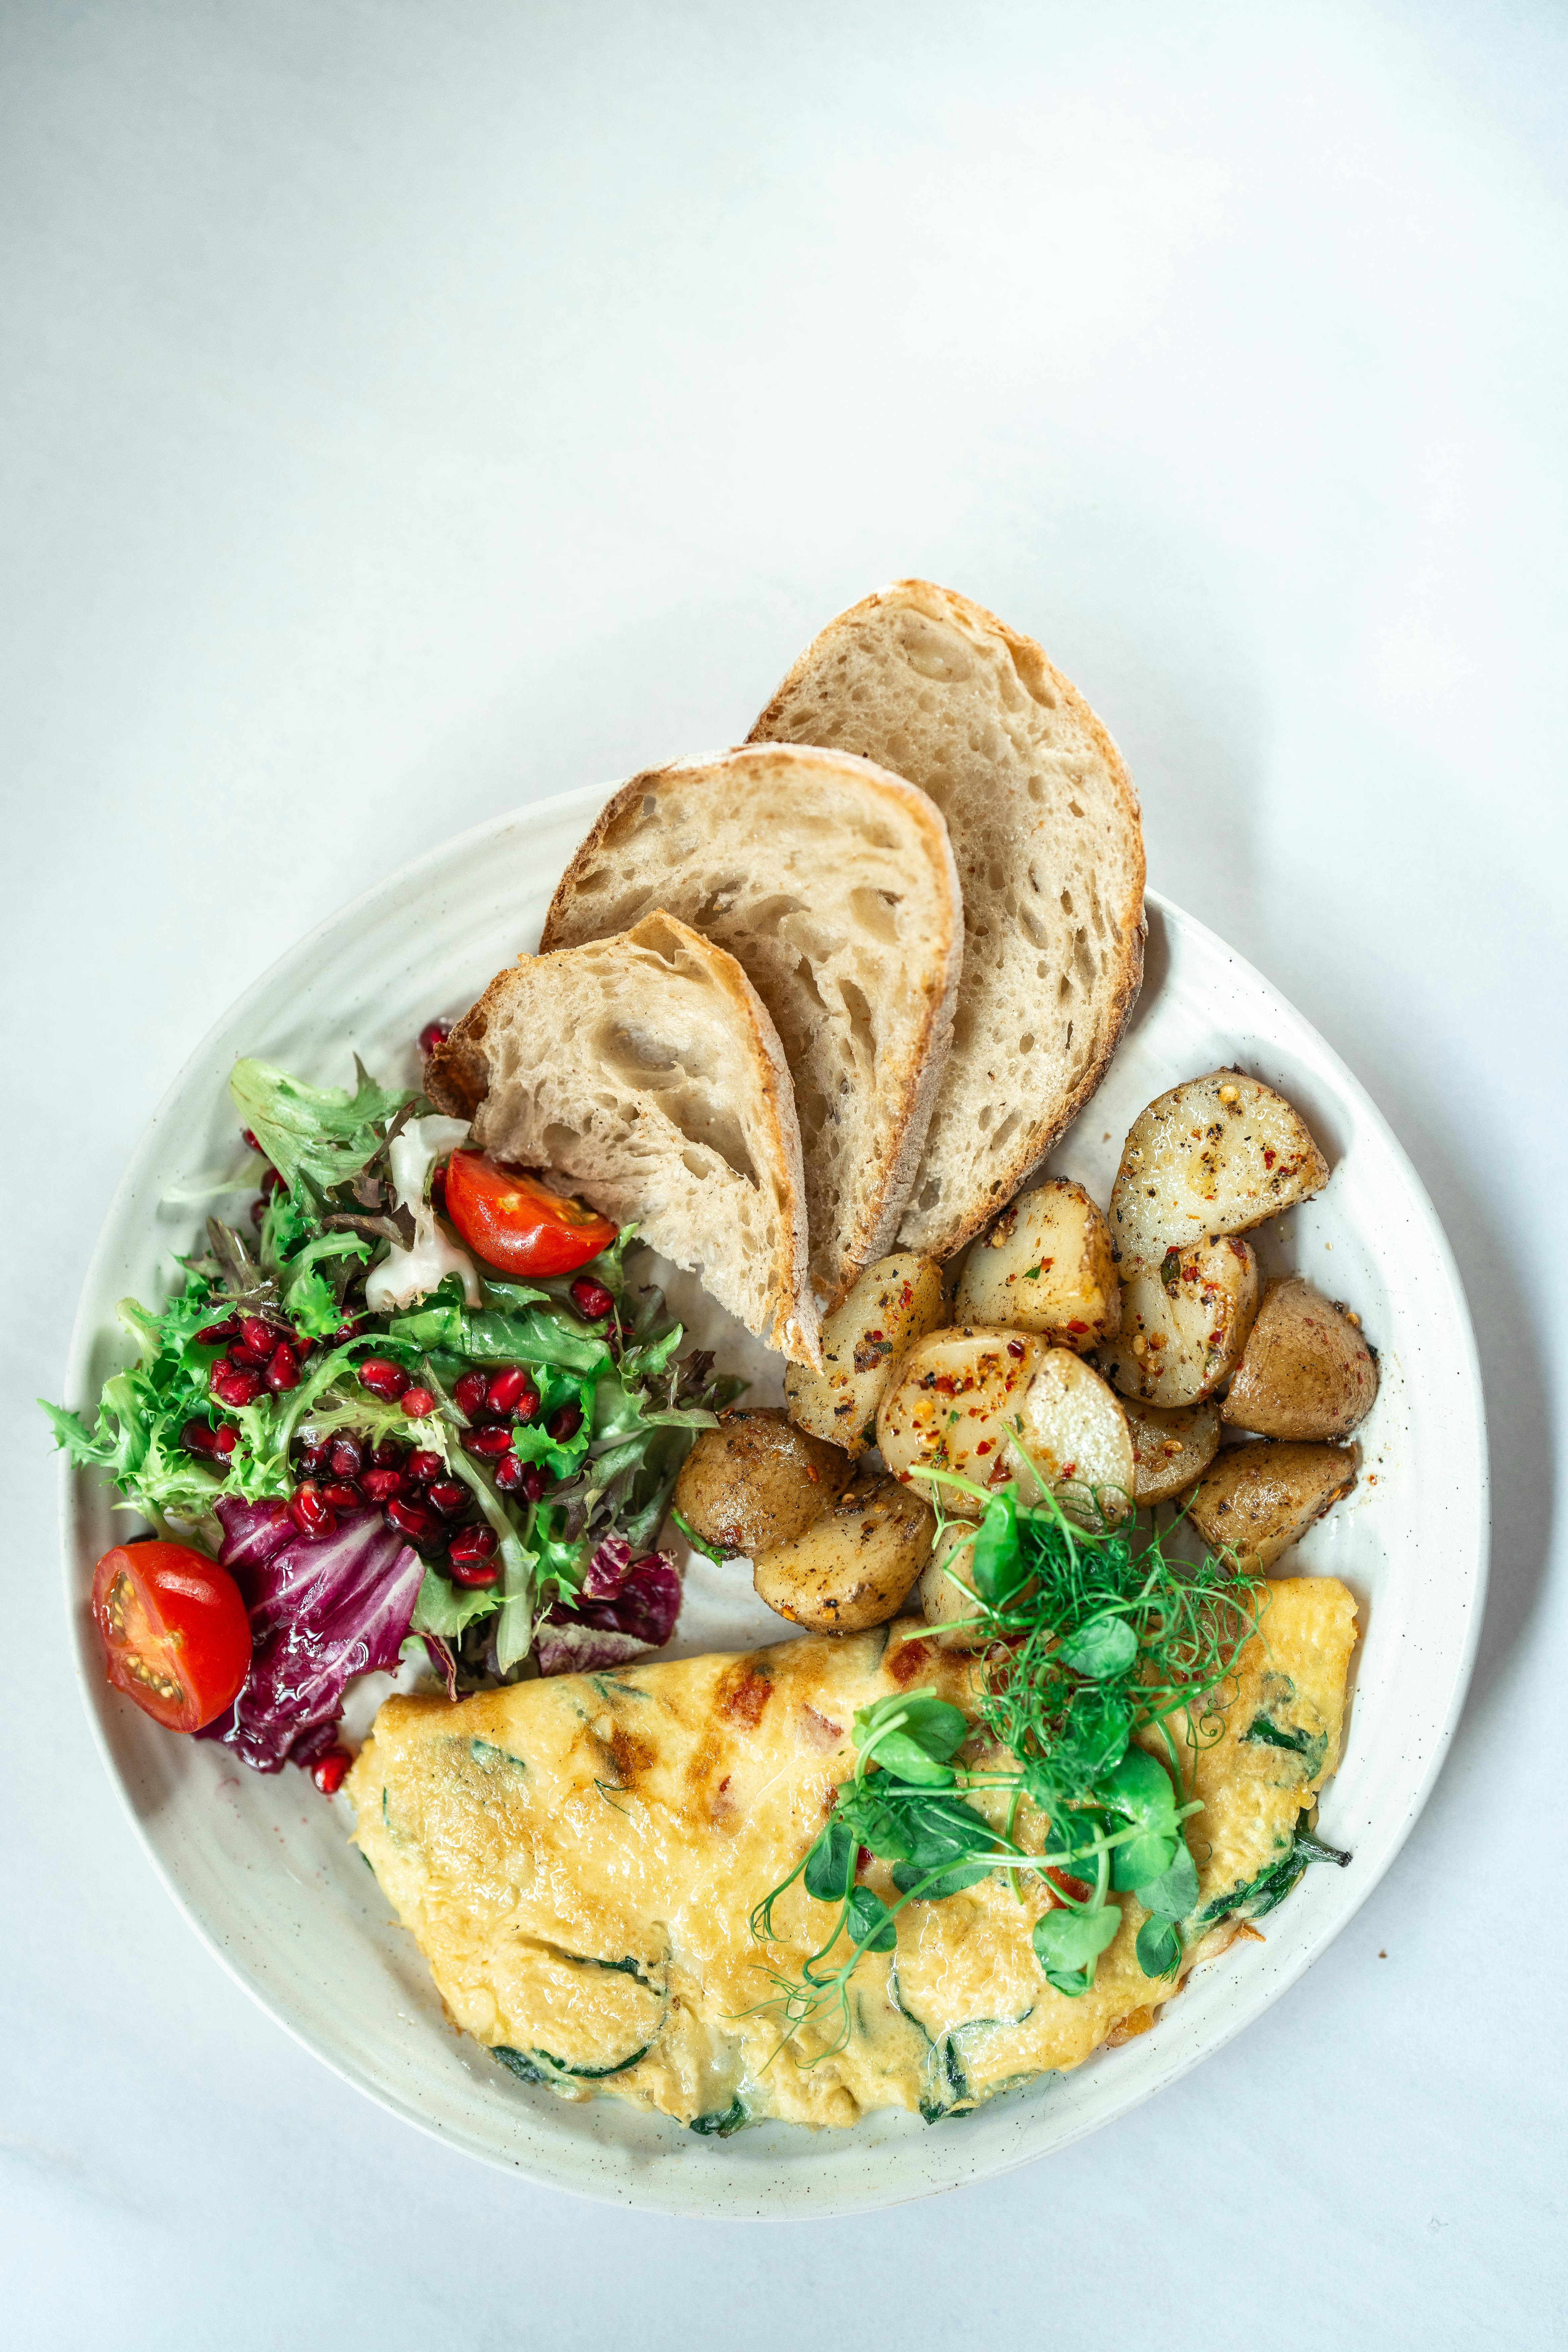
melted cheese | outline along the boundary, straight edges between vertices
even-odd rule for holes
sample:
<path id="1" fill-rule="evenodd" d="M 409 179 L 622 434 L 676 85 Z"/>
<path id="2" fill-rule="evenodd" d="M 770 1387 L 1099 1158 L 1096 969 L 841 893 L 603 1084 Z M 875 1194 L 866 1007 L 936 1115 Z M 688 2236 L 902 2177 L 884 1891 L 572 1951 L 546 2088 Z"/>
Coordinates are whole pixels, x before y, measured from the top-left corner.
<path id="1" fill-rule="evenodd" d="M 1077 2065 L 1107 2040 L 1143 2030 L 1153 1988 L 1132 1950 L 1142 1913 L 1131 1898 L 1090 1991 L 1074 2000 L 1047 1985 L 1028 1938 L 1049 1890 L 1027 1876 L 1022 1904 L 1005 1875 L 900 1913 L 897 1951 L 864 1957 L 851 1986 L 851 2033 L 843 2050 L 821 2055 L 836 2027 L 812 2022 L 781 2053 L 771 1970 L 795 1977 L 832 1917 L 797 1882 L 775 1906 L 773 1942 L 753 1940 L 749 1913 L 800 1861 L 853 1764 L 852 1714 L 898 1688 L 932 1687 L 973 1713 L 972 1661 L 932 1645 L 911 1621 L 851 1638 L 797 1640 L 772 1649 L 530 1682 L 458 1703 L 396 1696 L 386 1702 L 348 1781 L 361 1848 L 423 1952 L 456 2022 L 523 2074 L 571 2098 L 611 2092 L 705 2131 L 767 2115 L 815 2125 L 847 2125 L 876 2106 L 952 2114 L 1019 2078 Z M 1355 1604 L 1335 1580 L 1276 1580 L 1263 1629 L 1243 1654 L 1222 1738 L 1198 1748 L 1192 1769 L 1205 1810 L 1188 1827 L 1202 1888 L 1193 1961 L 1278 1897 L 1300 1814 L 1337 1760 Z M 866 1883 L 896 1900 L 887 1871 L 873 1864 Z"/>

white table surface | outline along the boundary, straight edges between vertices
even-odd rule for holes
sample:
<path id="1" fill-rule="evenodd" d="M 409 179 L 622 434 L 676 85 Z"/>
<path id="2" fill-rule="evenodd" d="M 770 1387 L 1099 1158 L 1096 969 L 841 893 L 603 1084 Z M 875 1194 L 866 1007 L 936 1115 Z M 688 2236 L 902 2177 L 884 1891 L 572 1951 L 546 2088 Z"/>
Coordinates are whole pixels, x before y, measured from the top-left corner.
<path id="1" fill-rule="evenodd" d="M 10 1143 L 3 1157 L 7 1460 L 0 2303 L 18 2347 L 489 2344 L 795 2347 L 799 2341 L 1079 2344 L 1085 2324 L 1228 2347 L 1540 2346 L 1562 2340 L 1563 1541 L 1549 1465 L 1563 1420 L 1563 847 L 1568 16 L 1558 6 L 819 5 L 542 5 L 542 0 L 14 0 L 0 15 L 5 940 Z M 192 1043 L 275 953 L 369 878 L 501 805 L 736 738 L 816 625 L 900 571 L 955 584 L 1038 635 L 1116 732 L 1144 795 L 1152 877 L 1256 961 L 1324 1031 L 1382 1103 L 1437 1201 L 1469 1287 L 1489 1392 L 1496 1500 L 1494 1584 L 1476 1681 L 1452 1760 L 1405 1854 L 1334 1949 L 1261 2023 L 1151 2106 L 1051 2163 L 931 2205 L 822 2225 L 691 2225 L 594 2207 L 493 2176 L 395 2123 L 309 2060 L 213 1966 L 154 1882 L 88 1739 L 63 1638 L 48 1436 L 29 1399 L 58 1390 L 76 1290 L 117 1170 Z"/>

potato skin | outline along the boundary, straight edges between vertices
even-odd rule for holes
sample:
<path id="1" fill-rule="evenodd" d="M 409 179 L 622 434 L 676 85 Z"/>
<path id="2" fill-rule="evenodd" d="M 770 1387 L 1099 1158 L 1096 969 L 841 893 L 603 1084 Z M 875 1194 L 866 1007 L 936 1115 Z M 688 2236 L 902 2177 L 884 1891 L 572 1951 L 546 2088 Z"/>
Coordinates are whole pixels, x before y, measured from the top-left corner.
<path id="1" fill-rule="evenodd" d="M 1235 1446 L 1222 1453 L 1194 1491 L 1189 1514 L 1192 1524 L 1210 1549 L 1235 1553 L 1240 1567 L 1254 1572 L 1269 1568 L 1321 1515 L 1354 1488 L 1360 1460 L 1359 1447 L 1291 1442 L 1262 1443 Z"/>
<path id="2" fill-rule="evenodd" d="M 1269 1283 L 1221 1412 L 1226 1423 L 1269 1437 L 1289 1440 L 1326 1440 L 1348 1435 L 1364 1418 L 1377 1394 L 1378 1372 L 1372 1352 L 1346 1313 L 1300 1275 Z"/>
<path id="3" fill-rule="evenodd" d="M 1173 1088 L 1148 1106 L 1129 1131 L 1111 1195 L 1110 1223 L 1123 1276 L 1157 1265 L 1170 1245 L 1182 1250 L 1204 1236 L 1243 1233 L 1280 1213 L 1321 1187 L 1330 1175 L 1327 1162 L 1296 1109 L 1273 1089 L 1234 1070 L 1221 1069 Z"/>
<path id="4" fill-rule="evenodd" d="M 1085 1350 L 1113 1336 L 1120 1323 L 1119 1285 L 1108 1222 L 1086 1191 L 1068 1179 L 1052 1179 L 1016 1198 L 971 1247 L 960 1279 L 953 1315 L 956 1323 L 1008 1327 L 1047 1334 L 1058 1345 Z"/>
<path id="5" fill-rule="evenodd" d="M 1019 1416 L 1030 1378 L 1050 1350 L 1040 1336 L 992 1328 L 962 1328 L 930 1333 L 905 1354 L 878 1411 L 877 1440 L 889 1470 L 906 1484 L 930 1469 L 957 1473 L 983 1487 L 1003 1485 L 1015 1474 L 1008 1425 Z M 940 1490 L 945 1511 L 965 1517 L 979 1517 L 984 1502 L 944 1485 Z"/>
<path id="6" fill-rule="evenodd" d="M 700 1538 L 726 1552 L 751 1555 L 802 1536 L 830 1507 L 852 1474 L 847 1458 L 837 1449 L 793 1425 L 781 1410 L 763 1409 L 728 1413 L 717 1427 L 702 1431 L 683 1465 L 674 1492 L 674 1507 Z"/>
<path id="7" fill-rule="evenodd" d="M 984 1646 L 987 1638 L 982 1604 L 973 1597 L 973 1543 L 976 1529 L 973 1522 L 950 1520 L 938 1535 L 928 1563 L 920 1579 L 920 1601 L 927 1624 L 945 1629 L 936 1636 L 940 1648 L 968 1649 Z"/>
<path id="8" fill-rule="evenodd" d="M 1121 1394 L 1169 1408 L 1201 1402 L 1228 1381 L 1241 1358 L 1258 1307 L 1258 1280 L 1255 1254 L 1243 1239 L 1226 1236 L 1205 1240 L 1179 1253 L 1173 1248 L 1156 1267 L 1142 1270 L 1122 1285 L 1122 1323 L 1117 1339 L 1099 1353 L 1100 1368 Z"/>
<path id="9" fill-rule="evenodd" d="M 1163 1408 L 1128 1397 L 1123 1403 L 1132 1444 L 1135 1470 L 1134 1499 L 1141 1506 L 1164 1500 L 1182 1493 L 1203 1474 L 1217 1452 L 1220 1433 L 1220 1410 L 1213 1402 L 1186 1408 Z"/>
<path id="10" fill-rule="evenodd" d="M 822 1321 L 822 1370 L 791 1363 L 784 1382 L 788 1412 L 796 1424 L 858 1458 L 870 1444 L 876 1412 L 896 1363 L 907 1348 L 946 1319 L 942 1269 L 935 1260 L 910 1252 L 898 1252 L 867 1267 L 838 1307 Z"/>
<path id="11" fill-rule="evenodd" d="M 826 1513 L 794 1540 L 759 1553 L 753 1560 L 753 1584 L 760 1598 L 782 1616 L 818 1632 L 858 1633 L 892 1619 L 903 1606 L 927 1562 L 936 1528 L 935 1516 L 922 1499 L 892 1477 L 862 1470 Z"/>

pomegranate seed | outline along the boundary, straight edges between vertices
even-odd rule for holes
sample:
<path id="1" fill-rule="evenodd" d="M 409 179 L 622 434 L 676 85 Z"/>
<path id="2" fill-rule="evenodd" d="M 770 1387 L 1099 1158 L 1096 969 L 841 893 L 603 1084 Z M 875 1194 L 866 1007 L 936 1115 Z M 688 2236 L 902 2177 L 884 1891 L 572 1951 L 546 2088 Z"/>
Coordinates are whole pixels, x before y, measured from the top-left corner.
<path id="1" fill-rule="evenodd" d="M 268 1322 L 258 1316 L 243 1315 L 239 1317 L 239 1334 L 244 1345 L 251 1353 L 263 1360 L 268 1360 L 279 1342 L 279 1335 Z"/>
<path id="2" fill-rule="evenodd" d="M 258 1373 L 239 1370 L 227 1363 L 221 1363 L 214 1367 L 215 1377 L 210 1381 L 211 1391 L 222 1403 L 233 1410 L 242 1409 L 255 1402 L 263 1392 L 263 1381 Z"/>
<path id="3" fill-rule="evenodd" d="M 377 1468 L 402 1468 L 405 1460 L 405 1452 L 399 1441 L 389 1436 L 378 1441 L 370 1458 Z"/>
<path id="4" fill-rule="evenodd" d="M 308 1538 L 318 1539 L 333 1533 L 336 1526 L 336 1517 L 314 1482 L 305 1481 L 298 1487 L 289 1505 L 289 1514 L 299 1530 Z"/>
<path id="5" fill-rule="evenodd" d="M 388 1359 L 373 1357 L 364 1360 L 358 1368 L 357 1376 L 362 1386 L 374 1395 L 387 1402 L 400 1400 L 410 1386 L 409 1375 L 401 1366 Z"/>
<path id="6" fill-rule="evenodd" d="M 207 1423 L 193 1418 L 185 1423 L 182 1430 L 181 1440 L 184 1450 L 201 1456 L 210 1456 L 214 1451 L 214 1432 Z"/>
<path id="7" fill-rule="evenodd" d="M 265 1171 L 260 1181 L 261 1194 L 265 1202 L 275 1192 L 285 1189 L 281 1176 L 276 1168 L 268 1166 Z"/>
<path id="8" fill-rule="evenodd" d="M 241 1139 L 249 1150 L 259 1154 L 262 1148 L 253 1131 L 247 1128 L 241 1129 Z"/>
<path id="9" fill-rule="evenodd" d="M 212 1444 L 215 1454 L 221 1458 L 226 1458 L 234 1452 L 239 1442 L 239 1432 L 230 1424 L 225 1423 L 212 1433 Z"/>
<path id="10" fill-rule="evenodd" d="M 205 1345 L 223 1345 L 238 1336 L 238 1319 L 231 1317 L 203 1328 L 195 1334 L 197 1343 Z"/>
<path id="11" fill-rule="evenodd" d="M 300 1470 L 305 1476 L 312 1476 L 328 1466 L 328 1455 L 325 1444 L 320 1441 L 303 1443 L 298 1451 L 297 1463 Z"/>
<path id="12" fill-rule="evenodd" d="M 313 1762 L 309 1769 L 314 1784 L 322 1794 L 331 1797 L 338 1791 L 352 1764 L 353 1759 L 343 1747 L 334 1746 Z"/>
<path id="13" fill-rule="evenodd" d="M 255 1353 L 239 1341 L 236 1341 L 226 1350 L 226 1361 L 238 1370 L 264 1371 L 270 1358 L 270 1351 L 262 1355 Z"/>
<path id="14" fill-rule="evenodd" d="M 513 1451 L 502 1457 L 496 1464 L 493 1474 L 497 1486 L 503 1492 L 514 1492 L 523 1487 L 530 1473 L 531 1465 L 526 1463 Z"/>
<path id="15" fill-rule="evenodd" d="M 447 1172 L 444 1164 L 434 1171 L 430 1179 L 429 1198 L 432 1208 L 439 1213 L 446 1213 L 446 1192 Z"/>
<path id="16" fill-rule="evenodd" d="M 352 1511 L 363 1507 L 364 1497 L 359 1486 L 352 1481 L 342 1480 L 325 1485 L 321 1490 L 322 1500 L 332 1509 L 338 1511 Z"/>
<path id="17" fill-rule="evenodd" d="M 472 1455 L 483 1459 L 495 1459 L 511 1450 L 511 1434 L 510 1430 L 493 1426 L 461 1432 L 461 1442 L 465 1450 Z"/>
<path id="18" fill-rule="evenodd" d="M 475 1422 L 487 1411 L 490 1381 L 482 1371 L 471 1370 L 460 1377 L 453 1391 L 454 1402 L 467 1421 Z"/>
<path id="19" fill-rule="evenodd" d="M 546 1424 L 547 1434 L 558 1443 L 567 1443 L 581 1430 L 583 1417 L 581 1409 L 576 1403 L 568 1403 L 560 1407 L 550 1417 Z"/>
<path id="20" fill-rule="evenodd" d="M 460 1529 L 451 1537 L 448 1549 L 453 1562 L 470 1563 L 489 1559 L 495 1551 L 497 1539 L 493 1529 L 487 1525 L 477 1524 Z"/>
<path id="21" fill-rule="evenodd" d="M 350 1479 L 357 1477 L 364 1465 L 364 1450 L 360 1441 L 348 1433 L 339 1433 L 331 1443 L 329 1457 L 333 1474 L 342 1478 Z"/>
<path id="22" fill-rule="evenodd" d="M 594 1278 L 584 1276 L 579 1277 L 570 1285 L 569 1294 L 581 1313 L 587 1320 L 599 1320 L 610 1316 L 614 1307 L 614 1296 L 606 1286 Z"/>
<path id="23" fill-rule="evenodd" d="M 454 1480 L 440 1480 L 429 1486 L 426 1498 L 429 1505 L 444 1517 L 455 1517 L 467 1505 L 469 1489 L 460 1482 Z M 502 1483 L 501 1475 L 518 1457 L 511 1455 L 499 1466 L 497 1474 L 498 1484 Z"/>
<path id="24" fill-rule="evenodd" d="M 437 1401 L 433 1391 L 422 1386 L 407 1388 L 401 1400 L 402 1411 L 411 1419 L 427 1416 L 436 1411 Z"/>
<path id="25" fill-rule="evenodd" d="M 530 1421 L 538 1411 L 540 1400 L 537 1389 L 526 1370 L 513 1366 L 495 1374 L 489 1382 L 487 1401 L 489 1412 L 500 1417 L 513 1415 L 521 1421 Z"/>
<path id="26" fill-rule="evenodd" d="M 544 1472 L 536 1463 L 525 1465 L 521 1479 L 509 1481 L 509 1490 L 521 1491 L 524 1500 L 531 1504 L 539 1501 L 543 1494 L 546 1483 Z M 497 1478 L 500 1485 L 500 1475 L 498 1470 Z"/>
<path id="27" fill-rule="evenodd" d="M 489 1588 L 496 1583 L 500 1575 L 499 1564 L 492 1561 L 472 1562 L 450 1560 L 447 1571 L 454 1582 L 471 1588 Z"/>
<path id="28" fill-rule="evenodd" d="M 420 1031 L 417 1042 L 422 1059 L 427 1059 L 438 1045 L 443 1044 L 450 1033 L 450 1024 L 441 1019 L 433 1019 Z"/>
<path id="29" fill-rule="evenodd" d="M 361 1335 L 362 1321 L 356 1318 L 348 1318 L 342 1321 L 331 1335 L 334 1345 L 342 1345 Z"/>
<path id="30" fill-rule="evenodd" d="M 429 1512 L 405 1499 L 394 1498 L 385 1505 L 385 1515 L 389 1523 L 416 1545 L 430 1545 L 437 1540 L 439 1533 L 438 1524 Z"/>
<path id="31" fill-rule="evenodd" d="M 300 1375 L 299 1363 L 292 1349 L 287 1343 L 279 1343 L 266 1369 L 267 1386 L 276 1393 L 290 1391 L 299 1385 Z"/>
<path id="32" fill-rule="evenodd" d="M 426 1484 L 440 1475 L 445 1465 L 440 1455 L 427 1449 L 417 1449 L 410 1454 L 406 1465 L 407 1475 L 415 1484 Z"/>
<path id="33" fill-rule="evenodd" d="M 403 1492 L 405 1481 L 403 1472 L 396 1469 L 370 1468 L 361 1474 L 360 1483 L 365 1495 L 377 1503 L 385 1504 Z"/>
<path id="34" fill-rule="evenodd" d="M 267 1204 L 265 1199 L 258 1198 L 252 1202 L 249 1213 L 251 1221 L 258 1230 L 261 1225 L 265 1215 Z"/>

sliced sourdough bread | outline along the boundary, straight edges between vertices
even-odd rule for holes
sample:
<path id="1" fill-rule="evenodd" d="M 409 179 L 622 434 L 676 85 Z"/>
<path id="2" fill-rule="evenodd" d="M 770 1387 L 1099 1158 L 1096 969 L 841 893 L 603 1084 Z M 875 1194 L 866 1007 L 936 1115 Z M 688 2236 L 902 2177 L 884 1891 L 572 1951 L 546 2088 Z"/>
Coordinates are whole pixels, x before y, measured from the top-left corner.
<path id="1" fill-rule="evenodd" d="M 967 599 L 920 580 L 903 580 L 878 593 L 835 619 L 799 660 L 752 730 L 752 742 L 797 741 L 858 751 L 925 790 L 945 817 L 963 889 L 966 941 L 952 1040 L 899 1244 L 942 1258 L 963 1244 L 1016 1190 L 1095 1090 L 1137 994 L 1142 965 L 1144 863 L 1138 800 L 1114 744 L 1095 714 L 1037 646 Z"/>
<path id="2" fill-rule="evenodd" d="M 962 953 L 963 913 L 956 871 L 943 821 L 925 793 L 867 761 L 837 751 L 761 743 L 637 776 L 609 802 L 562 880 L 543 927 L 546 951 L 625 930 L 654 907 L 668 909 L 731 953 L 746 971 L 778 1030 L 793 1079 L 804 1154 L 812 1276 L 825 1312 L 838 1303 L 864 1268 L 890 1249 L 916 1173 L 950 1039 Z"/>
<path id="3" fill-rule="evenodd" d="M 475 1140 L 500 1160 L 563 1175 L 595 1206 L 621 1223 L 636 1221 L 644 1238 L 678 1265 L 697 1274 L 719 1303 L 791 1360 L 820 1364 L 818 1314 L 809 1286 L 801 1149 L 790 1080 L 779 1039 L 766 1011 L 734 959 L 663 911 L 653 911 L 627 933 L 567 950 L 525 957 L 499 975 L 431 1058 L 425 1085 L 437 1108 L 472 1119 Z"/>

